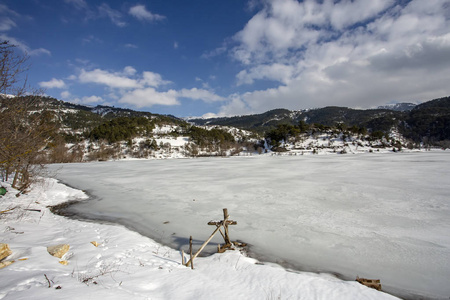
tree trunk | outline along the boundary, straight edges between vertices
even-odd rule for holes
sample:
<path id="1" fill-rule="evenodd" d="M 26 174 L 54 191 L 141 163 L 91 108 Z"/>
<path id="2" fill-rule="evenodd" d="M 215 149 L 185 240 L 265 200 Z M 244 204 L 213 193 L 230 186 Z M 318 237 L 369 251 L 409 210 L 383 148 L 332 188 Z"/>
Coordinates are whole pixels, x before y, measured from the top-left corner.
<path id="1" fill-rule="evenodd" d="M 17 188 L 16 185 L 18 180 L 19 172 L 20 171 L 16 170 L 13 181 L 12 186 L 13 188 Z"/>

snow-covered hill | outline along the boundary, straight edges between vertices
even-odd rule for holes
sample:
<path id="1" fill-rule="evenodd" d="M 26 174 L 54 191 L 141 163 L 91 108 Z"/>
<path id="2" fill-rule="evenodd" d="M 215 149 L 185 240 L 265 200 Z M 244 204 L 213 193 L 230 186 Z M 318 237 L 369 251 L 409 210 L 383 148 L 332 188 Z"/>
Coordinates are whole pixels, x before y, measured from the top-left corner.
<path id="1" fill-rule="evenodd" d="M 341 107 L 329 107 L 318 109 L 291 111 L 284 109 L 277 109 L 258 115 L 202 120 L 189 123 L 176 117 L 105 106 L 89 107 L 43 97 L 35 99 L 30 113 L 46 108 L 54 113 L 54 118 L 61 124 L 59 136 L 50 140 L 44 150 L 48 162 L 71 162 L 109 160 L 140 158 L 181 158 L 203 156 L 223 156 L 268 154 L 285 155 L 368 153 L 375 152 L 420 150 L 431 145 L 443 148 L 450 147 L 449 141 L 446 137 L 445 108 L 449 99 L 438 99 L 425 103 L 426 110 L 417 110 L 419 117 L 423 114 L 427 115 L 430 106 L 444 114 L 431 124 L 438 135 L 422 137 L 424 132 L 429 132 L 427 125 L 421 125 L 419 134 L 410 124 L 416 119 L 407 120 L 402 113 L 385 110 L 358 110 Z M 281 125 L 296 126 L 302 122 L 312 129 L 291 136 L 288 140 L 273 142 L 267 139 L 268 132 Z M 415 138 L 405 139 L 405 132 Z M 360 129 L 359 135 L 353 129 Z"/>
<path id="2" fill-rule="evenodd" d="M 83 151 L 82 160 L 86 161 L 95 160 L 110 160 L 140 158 L 155 159 L 180 158 L 186 158 L 200 156 L 242 156 L 265 155 L 303 155 L 346 154 L 419 151 L 429 149 L 423 145 L 414 145 L 406 139 L 396 130 L 392 129 L 387 138 L 384 137 L 374 140 L 362 135 L 325 132 L 301 135 L 287 142 L 283 141 L 279 147 L 271 147 L 263 138 L 251 132 L 231 127 L 212 125 L 200 126 L 208 130 L 218 128 L 232 134 L 235 139 L 236 143 L 225 150 L 199 147 L 188 135 L 178 134 L 179 127 L 174 125 L 164 125 L 154 127 L 151 137 L 137 137 L 130 140 L 116 143 L 112 145 L 102 141 L 97 142 L 85 140 L 82 145 Z M 80 144 L 66 144 L 69 152 L 79 149 Z"/>

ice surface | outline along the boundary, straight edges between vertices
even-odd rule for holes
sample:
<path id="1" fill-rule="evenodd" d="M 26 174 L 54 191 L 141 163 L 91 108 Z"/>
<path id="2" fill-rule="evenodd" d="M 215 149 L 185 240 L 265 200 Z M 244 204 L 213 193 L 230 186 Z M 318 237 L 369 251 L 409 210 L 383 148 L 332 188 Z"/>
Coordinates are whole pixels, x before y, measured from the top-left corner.
<path id="1" fill-rule="evenodd" d="M 448 298 L 450 294 L 448 282 L 450 275 L 450 201 L 449 197 L 450 177 L 450 152 L 442 152 L 320 156 L 215 158 L 172 160 L 148 160 L 59 165 L 51 167 L 58 170 L 57 178 L 74 187 L 87 190 L 94 198 L 71 208 L 90 217 L 116 221 L 177 248 L 185 246 L 191 234 L 198 245 L 210 235 L 214 228 L 206 224 L 210 219 L 222 219 L 222 208 L 228 208 L 231 218 L 239 224 L 230 228 L 230 238 L 242 240 L 252 245 L 251 250 L 268 260 L 291 264 L 304 270 L 335 272 L 354 280 L 356 276 L 381 279 L 384 290 L 405 295 L 405 291 L 437 298 Z M 222 242 L 218 237 L 214 242 Z"/>

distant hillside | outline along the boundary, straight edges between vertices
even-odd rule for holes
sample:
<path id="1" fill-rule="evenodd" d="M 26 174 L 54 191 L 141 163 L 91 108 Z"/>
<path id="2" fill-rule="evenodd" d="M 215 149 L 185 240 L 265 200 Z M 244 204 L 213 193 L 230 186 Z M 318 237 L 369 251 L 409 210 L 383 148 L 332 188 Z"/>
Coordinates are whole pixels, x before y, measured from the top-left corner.
<path id="1" fill-rule="evenodd" d="M 409 111 L 413 109 L 416 105 L 417 104 L 409 103 L 399 103 L 395 104 L 387 105 L 383 106 L 379 106 L 378 109 L 385 109 L 397 111 Z"/>
<path id="2" fill-rule="evenodd" d="M 66 102 L 49 97 L 42 97 L 43 106 L 44 104 L 48 109 L 58 110 L 63 123 L 65 125 L 73 129 L 77 129 L 95 126 L 97 126 L 106 120 L 110 120 L 119 117 L 141 117 L 154 118 L 176 123 L 184 123 L 184 121 L 173 116 L 155 114 L 148 112 L 135 111 L 130 109 L 99 105 L 95 106 L 88 106 Z"/>
<path id="3" fill-rule="evenodd" d="M 57 134 L 48 138 L 42 161 L 53 162 L 66 162 L 136 158 L 157 158 L 264 154 L 273 152 L 299 154 L 344 153 L 358 153 L 380 151 L 397 151 L 427 148 L 434 146 L 450 149 L 450 97 L 432 100 L 416 106 L 408 112 L 389 109 L 374 109 L 362 110 L 333 106 L 315 109 L 294 111 L 283 109 L 276 109 L 260 114 L 222 118 L 185 120 L 169 115 L 163 115 L 107 106 L 88 106 L 70 103 L 47 97 L 28 96 L 19 98 L 0 97 L 0 110 L 5 101 L 26 101 L 30 114 L 45 112 L 51 121 L 59 124 Z"/>
<path id="4" fill-rule="evenodd" d="M 417 106 L 407 114 L 403 120 L 402 126 L 400 126 L 404 135 L 416 141 L 426 142 L 432 144 L 438 144 L 444 141 L 450 140 L 450 97 L 446 97 L 437 99 L 423 103 Z"/>
<path id="5" fill-rule="evenodd" d="M 23 103 L 22 107 L 26 107 L 27 111 L 30 115 L 45 113 L 51 121 L 58 124 L 57 134 L 46 139 L 47 145 L 43 150 L 47 155 L 41 161 L 56 162 L 66 162 L 100 160 L 119 159 L 126 157 L 141 158 L 157 158 L 231 155 L 244 149 L 252 149 L 261 137 L 249 132 L 232 128 L 215 126 L 203 127 L 193 125 L 183 120 L 170 115 L 163 115 L 106 106 L 98 106 L 94 107 L 65 102 L 49 97 L 30 96 L 13 98 L 0 96 L 0 111 L 8 106 L 8 101 L 13 101 L 17 104 Z"/>
<path id="6" fill-rule="evenodd" d="M 360 110 L 343 107 L 330 106 L 330 107 L 321 108 L 308 110 L 294 111 L 283 109 L 272 110 L 265 113 L 245 116 L 207 119 L 191 119 L 189 121 L 197 125 L 222 125 L 231 126 L 248 130 L 253 130 L 259 132 L 264 132 L 272 129 L 281 124 L 286 124 L 295 125 L 301 120 L 308 124 L 312 124 L 316 123 L 328 126 L 333 126 L 338 123 L 343 123 L 350 126 L 354 125 L 368 127 L 374 130 L 389 130 L 393 122 L 385 122 L 391 120 L 400 117 L 403 113 L 385 109 Z"/>
<path id="7" fill-rule="evenodd" d="M 279 124 L 284 123 L 290 123 L 294 120 L 296 120 L 296 116 L 300 113 L 296 112 L 290 111 L 286 109 L 276 109 L 260 114 L 248 115 L 232 117 L 215 118 L 205 119 L 190 119 L 189 121 L 197 125 L 211 125 L 230 126 L 247 130 L 251 130 L 262 133 L 268 128 L 272 128 Z"/>
<path id="8" fill-rule="evenodd" d="M 327 126 L 334 126 L 337 124 L 343 124 L 349 127 L 354 126 L 365 128 L 371 132 L 381 131 L 387 133 L 394 127 L 407 138 L 411 139 L 415 142 L 425 142 L 434 144 L 438 144 L 443 141 L 450 139 L 450 130 L 449 128 L 450 116 L 449 110 L 450 96 L 425 102 L 417 106 L 409 103 L 403 103 L 393 107 L 364 110 L 333 106 L 309 110 L 293 111 L 282 109 L 272 110 L 265 113 L 245 116 L 222 118 L 200 119 L 191 119 L 190 122 L 197 124 L 222 125 L 231 126 L 247 130 L 251 130 L 262 133 L 275 129 L 279 124 L 297 125 L 299 121 L 303 121 L 307 124 L 319 124 Z"/>

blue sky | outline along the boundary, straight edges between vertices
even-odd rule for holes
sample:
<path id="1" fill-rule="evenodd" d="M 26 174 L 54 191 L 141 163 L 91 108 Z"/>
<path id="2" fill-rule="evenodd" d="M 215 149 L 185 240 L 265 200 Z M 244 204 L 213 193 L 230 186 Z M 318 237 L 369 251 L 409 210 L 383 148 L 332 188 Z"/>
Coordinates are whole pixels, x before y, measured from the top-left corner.
<path id="1" fill-rule="evenodd" d="M 418 102 L 450 95 L 450 0 L 320 0 L 203 0 L 105 1 L 83 0 L 1 0 L 0 5 L 0 38 L 18 46 L 17 50 L 29 55 L 28 85 L 45 89 L 45 94 L 62 100 L 91 105 L 104 104 L 179 116 L 225 116 L 264 112 L 273 108 L 301 109 L 332 105 L 359 108 L 369 108 L 396 102 Z"/>

